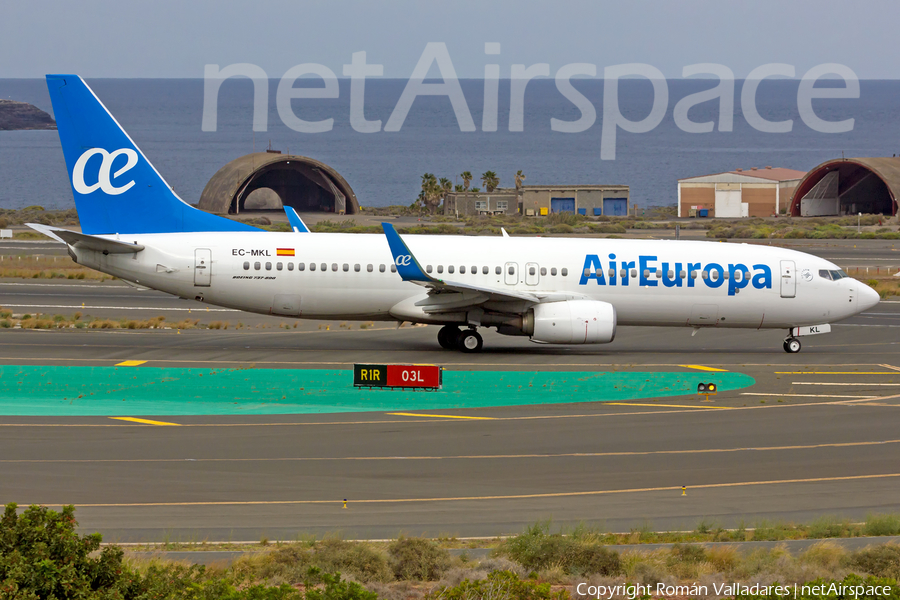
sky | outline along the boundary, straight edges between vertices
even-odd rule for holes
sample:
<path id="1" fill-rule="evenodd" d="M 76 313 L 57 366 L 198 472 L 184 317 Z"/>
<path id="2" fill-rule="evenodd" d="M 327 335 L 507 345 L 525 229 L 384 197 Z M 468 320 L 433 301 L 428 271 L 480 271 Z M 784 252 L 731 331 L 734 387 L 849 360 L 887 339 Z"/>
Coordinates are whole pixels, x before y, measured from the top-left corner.
<path id="1" fill-rule="evenodd" d="M 501 65 L 501 77 L 508 77 L 511 64 L 548 63 L 553 71 L 568 63 L 596 64 L 599 76 L 605 66 L 636 62 L 651 64 L 669 78 L 681 77 L 683 67 L 697 63 L 720 63 L 730 68 L 739 79 L 766 62 L 795 65 L 798 77 L 817 64 L 838 63 L 850 67 L 860 79 L 900 79 L 900 54 L 895 33 L 900 22 L 900 3 L 895 0 L 840 1 L 830 0 L 681 1 L 499 0 L 440 2 L 425 0 L 258 0 L 155 0 L 149 3 L 126 0 L 33 0 L 4 4 L 0 21 L 0 78 L 38 78 L 47 73 L 76 73 L 88 78 L 202 78 L 206 64 L 250 63 L 261 67 L 270 78 L 280 78 L 290 67 L 303 63 L 322 63 L 340 77 L 353 52 L 366 51 L 368 62 L 383 65 L 384 77 L 408 78 L 428 42 L 445 42 L 459 77 L 482 78 L 487 62 Z M 486 42 L 500 42 L 500 56 L 485 56 Z"/>

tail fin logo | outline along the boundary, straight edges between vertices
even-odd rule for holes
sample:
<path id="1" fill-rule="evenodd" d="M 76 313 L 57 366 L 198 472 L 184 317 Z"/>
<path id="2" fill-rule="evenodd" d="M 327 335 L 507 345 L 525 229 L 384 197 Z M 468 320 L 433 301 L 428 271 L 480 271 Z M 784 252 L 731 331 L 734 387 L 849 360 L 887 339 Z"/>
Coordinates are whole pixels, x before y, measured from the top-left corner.
<path id="1" fill-rule="evenodd" d="M 72 175 L 73 188 L 80 194 L 86 195 L 92 193 L 99 189 L 108 195 L 119 195 L 129 190 L 135 184 L 134 180 L 116 188 L 112 181 L 134 168 L 138 162 L 138 155 L 133 149 L 123 148 L 110 153 L 102 148 L 93 148 L 84 152 L 78 159 L 75 164 Z M 97 182 L 89 186 L 85 181 L 85 169 L 90 159 L 96 155 L 102 156 L 102 161 L 98 171 Z M 123 155 L 127 157 L 126 163 L 114 173 L 112 173 L 113 164 L 118 157 Z"/>

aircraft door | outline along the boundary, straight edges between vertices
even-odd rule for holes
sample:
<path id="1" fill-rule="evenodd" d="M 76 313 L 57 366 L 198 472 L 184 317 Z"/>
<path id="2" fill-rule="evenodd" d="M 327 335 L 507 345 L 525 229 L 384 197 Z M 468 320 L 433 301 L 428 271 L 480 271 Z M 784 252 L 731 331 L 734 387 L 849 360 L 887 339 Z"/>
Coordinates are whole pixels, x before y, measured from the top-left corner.
<path id="1" fill-rule="evenodd" d="M 510 262 L 505 264 L 504 268 L 505 278 L 505 283 L 508 285 L 514 285 L 518 284 L 518 268 L 517 263 Z"/>
<path id="2" fill-rule="evenodd" d="M 539 264 L 531 262 L 533 263 L 526 263 L 525 268 L 525 281 L 527 285 L 537 285 L 540 279 L 539 268 Z"/>
<path id="3" fill-rule="evenodd" d="M 194 282 L 195 286 L 211 286 L 211 249 L 195 249 Z"/>
<path id="4" fill-rule="evenodd" d="M 796 280 L 795 265 L 794 261 L 782 260 L 781 263 L 781 297 L 786 298 L 794 298 L 796 294 Z"/>

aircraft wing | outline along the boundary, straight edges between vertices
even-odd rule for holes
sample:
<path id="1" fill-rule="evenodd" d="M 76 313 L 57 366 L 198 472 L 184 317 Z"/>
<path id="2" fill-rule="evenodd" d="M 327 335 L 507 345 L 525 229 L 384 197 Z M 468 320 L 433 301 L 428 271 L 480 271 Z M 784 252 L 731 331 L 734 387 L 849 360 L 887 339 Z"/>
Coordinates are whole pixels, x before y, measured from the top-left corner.
<path id="1" fill-rule="evenodd" d="M 26 225 L 43 234 L 74 247 L 88 249 L 103 252 L 109 254 L 127 254 L 134 253 L 144 250 L 144 245 L 127 243 L 115 240 L 110 240 L 102 237 L 80 233 L 60 228 L 31 223 L 27 223 Z"/>
<path id="2" fill-rule="evenodd" d="M 427 274 L 395 229 L 391 223 L 382 223 L 398 273 L 402 279 L 423 286 L 429 290 L 426 298 L 414 303 L 427 313 L 439 313 L 477 307 L 487 302 L 508 302 L 534 304 L 579 298 L 584 296 L 558 292 L 544 292 L 534 293 L 475 285 L 439 279 Z"/>

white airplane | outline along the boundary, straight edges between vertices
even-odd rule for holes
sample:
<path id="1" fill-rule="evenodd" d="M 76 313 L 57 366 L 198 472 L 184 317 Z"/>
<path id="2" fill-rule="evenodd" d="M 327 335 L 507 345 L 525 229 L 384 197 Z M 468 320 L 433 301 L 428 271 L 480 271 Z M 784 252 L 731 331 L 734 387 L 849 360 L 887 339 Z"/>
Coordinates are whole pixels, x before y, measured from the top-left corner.
<path id="1" fill-rule="evenodd" d="M 599 344 L 613 341 L 618 325 L 787 330 L 784 351 L 799 352 L 799 336 L 830 332 L 830 323 L 867 311 L 880 301 L 877 293 L 825 259 L 783 248 L 712 242 L 400 235 L 387 223 L 383 234 L 311 234 L 293 210 L 287 210 L 293 232 L 267 232 L 196 209 L 181 201 L 86 84 L 76 75 L 49 75 L 47 80 L 83 232 L 33 224 L 29 226 L 68 245 L 69 256 L 80 264 L 139 285 L 207 303 L 258 313 L 310 319 L 379 320 L 443 325 L 437 337 L 442 348 L 479 352 L 484 344 L 478 327 L 495 327 L 500 334 L 528 337 L 531 341 L 554 344 Z"/>

